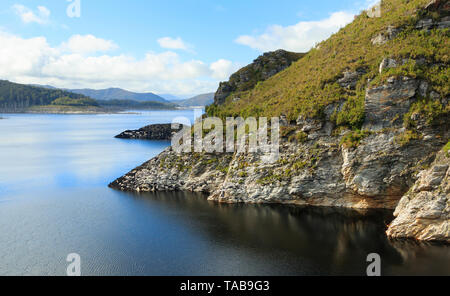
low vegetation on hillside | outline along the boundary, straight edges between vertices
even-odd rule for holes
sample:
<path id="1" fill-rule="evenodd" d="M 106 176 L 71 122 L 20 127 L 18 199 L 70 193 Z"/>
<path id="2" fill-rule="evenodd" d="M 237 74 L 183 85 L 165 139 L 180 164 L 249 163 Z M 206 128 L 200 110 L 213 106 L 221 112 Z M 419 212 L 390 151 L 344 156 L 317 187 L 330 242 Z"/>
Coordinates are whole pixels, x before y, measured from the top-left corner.
<path id="1" fill-rule="evenodd" d="M 371 18 L 364 12 L 357 16 L 353 22 L 315 47 L 305 56 L 288 68 L 265 81 L 257 83 L 254 88 L 237 91 L 228 96 L 223 104 L 213 104 L 207 108 L 207 115 L 220 117 L 235 116 L 275 116 L 286 115 L 289 121 L 294 121 L 301 115 L 308 118 L 320 118 L 323 114 L 324 107 L 334 102 L 346 101 L 340 113 L 333 115 L 337 124 L 350 127 L 356 130 L 360 128 L 364 120 L 364 99 L 367 88 L 384 84 L 389 77 L 407 76 L 427 81 L 429 85 L 437 94 L 433 104 L 440 104 L 439 99 L 448 98 L 450 93 L 449 77 L 450 73 L 448 65 L 450 57 L 449 30 L 435 27 L 427 30 L 417 28 L 417 24 L 422 20 L 428 18 L 437 19 L 447 16 L 448 12 L 434 12 L 423 9 L 431 0 L 384 0 L 381 5 L 382 16 Z M 357 72 L 361 73 L 354 87 L 349 88 L 343 87 L 337 82 L 343 78 L 345 72 Z M 386 68 L 380 73 L 380 65 L 385 57 L 405 62 L 395 68 Z M 395 36 L 383 44 L 374 44 L 372 41 L 374 37 L 385 34 L 390 30 L 396 30 Z M 440 106 L 429 106 L 425 112 L 432 113 L 450 111 Z"/>
<path id="2" fill-rule="evenodd" d="M 75 99 L 68 97 L 62 97 L 52 101 L 51 105 L 64 106 L 72 106 L 77 107 L 77 106 L 81 107 L 86 106 L 98 106 L 98 102 L 94 100 L 89 98 L 83 98 Z"/>

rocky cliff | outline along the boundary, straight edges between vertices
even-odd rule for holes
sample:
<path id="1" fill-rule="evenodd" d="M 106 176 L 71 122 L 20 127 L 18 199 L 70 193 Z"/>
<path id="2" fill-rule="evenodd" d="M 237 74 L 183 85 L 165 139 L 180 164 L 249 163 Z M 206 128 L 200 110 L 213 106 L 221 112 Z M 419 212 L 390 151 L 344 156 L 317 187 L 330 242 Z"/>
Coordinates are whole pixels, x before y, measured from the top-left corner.
<path id="1" fill-rule="evenodd" d="M 387 232 L 388 236 L 395 238 L 415 238 L 421 240 L 433 240 L 450 242 L 450 155 L 448 151 L 450 148 L 450 143 L 437 155 L 436 159 L 429 169 L 422 170 L 418 175 L 418 179 L 416 183 L 400 201 L 394 215 L 396 218 L 391 224 Z"/>
<path id="2" fill-rule="evenodd" d="M 449 160 L 438 153 L 450 138 L 449 71 L 449 34 L 447 22 L 449 1 L 403 0 L 385 0 L 381 6 L 382 17 L 376 18 L 364 13 L 357 17 L 355 21 L 284 70 L 247 90 L 224 91 L 223 86 L 219 87 L 217 101 L 207 109 L 207 115 L 220 117 L 235 116 L 280 116 L 281 122 L 280 158 L 274 163 L 263 162 L 264 153 L 200 153 L 176 154 L 170 147 L 153 159 L 113 182 L 110 186 L 121 190 L 141 192 L 168 190 L 184 190 L 206 192 L 210 200 L 227 203 L 276 203 L 357 208 L 385 208 L 394 210 L 402 199 L 396 213 L 398 217 L 388 232 L 392 237 L 411 237 L 428 240 L 448 240 L 448 192 L 431 186 L 420 194 L 411 189 L 418 179 L 429 174 L 433 184 L 447 180 L 442 173 Z M 428 220 L 422 220 L 416 205 L 426 205 L 430 210 L 425 210 Z M 433 26 L 424 28 L 423 21 L 432 18 Z M 432 165 L 432 172 L 418 174 Z M 232 93 L 235 98 L 225 100 Z"/>
<path id="3" fill-rule="evenodd" d="M 407 79 L 401 79 L 375 89 L 368 89 L 366 96 L 365 105 L 367 109 L 376 107 L 377 112 L 365 119 L 365 131 L 356 132 L 349 129 L 337 129 L 332 117 L 343 105 L 339 103 L 329 105 L 325 110 L 325 118 L 321 120 L 310 120 L 300 117 L 295 124 L 286 124 L 281 127 L 282 138 L 279 161 L 265 165 L 262 161 L 263 153 L 208 154 L 204 153 L 176 154 L 170 147 L 158 156 L 111 184 L 114 188 L 130 191 L 188 190 L 209 193 L 209 199 L 221 202 L 274 203 L 290 203 L 302 205 L 336 206 L 358 208 L 387 208 L 394 209 L 402 196 L 414 184 L 417 172 L 432 162 L 435 154 L 448 141 L 450 134 L 448 112 L 428 124 L 426 119 L 415 113 L 410 116 L 417 120 L 417 134 L 412 135 L 403 125 L 403 121 L 396 122 L 395 118 L 404 118 L 420 89 L 420 82 Z M 384 106 L 388 97 L 389 106 Z"/>

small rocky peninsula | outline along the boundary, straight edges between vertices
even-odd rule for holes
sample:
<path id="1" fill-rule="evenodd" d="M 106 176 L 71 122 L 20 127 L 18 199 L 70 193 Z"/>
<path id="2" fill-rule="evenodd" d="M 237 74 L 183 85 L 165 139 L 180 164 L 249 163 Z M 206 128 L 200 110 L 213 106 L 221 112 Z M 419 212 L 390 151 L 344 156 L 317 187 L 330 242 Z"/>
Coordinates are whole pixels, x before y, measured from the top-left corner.
<path id="1" fill-rule="evenodd" d="M 450 96 L 448 76 L 448 56 L 450 1 L 413 1 L 387 0 L 382 2 L 381 10 L 387 12 L 378 17 L 363 13 L 351 24 L 288 66 L 272 67 L 283 53 L 266 53 L 264 57 L 234 76 L 233 82 L 222 83 L 216 94 L 215 103 L 206 109 L 209 116 L 278 116 L 281 120 L 280 158 L 274 163 L 263 162 L 264 153 L 188 153 L 178 154 L 169 147 L 159 155 L 110 184 L 112 188 L 125 191 L 142 192 L 186 190 L 206 193 L 209 200 L 225 203 L 276 203 L 302 205 L 356 208 L 382 208 L 394 211 L 396 217 L 387 230 L 387 235 L 393 238 L 411 238 L 420 240 L 450 242 L 449 142 L 450 136 Z M 264 81 L 258 81 L 256 74 L 248 69 L 265 69 Z M 354 46 L 350 49 L 346 47 L 350 39 Z"/>
<path id="2" fill-rule="evenodd" d="M 137 130 L 128 130 L 121 133 L 114 138 L 129 139 L 135 139 L 156 140 L 165 140 L 170 141 L 175 133 L 179 132 L 183 127 L 182 125 L 178 125 L 178 129 L 172 129 L 172 124 L 155 124 L 149 125 L 144 127 Z"/>

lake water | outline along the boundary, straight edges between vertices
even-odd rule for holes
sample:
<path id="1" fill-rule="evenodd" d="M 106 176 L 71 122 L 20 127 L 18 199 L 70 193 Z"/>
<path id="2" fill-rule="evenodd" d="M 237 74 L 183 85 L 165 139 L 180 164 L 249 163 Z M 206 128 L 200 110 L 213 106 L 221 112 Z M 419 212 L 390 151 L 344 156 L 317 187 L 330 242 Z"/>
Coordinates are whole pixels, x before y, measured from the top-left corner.
<path id="1" fill-rule="evenodd" d="M 78 253 L 81 257 L 82 275 L 356 275 L 364 275 L 367 267 L 366 258 L 369 253 L 381 254 L 383 274 L 430 274 L 450 275 L 450 247 L 437 244 L 426 244 L 408 241 L 389 242 L 384 235 L 385 228 L 392 218 L 390 212 L 378 211 L 359 212 L 350 210 L 267 205 L 222 205 L 206 201 L 205 196 L 186 193 L 164 193 L 136 195 L 115 191 L 107 187 L 108 183 L 161 152 L 170 143 L 146 141 L 114 139 L 115 135 L 127 129 L 135 129 L 153 123 L 165 123 L 178 116 L 186 116 L 193 119 L 193 111 L 160 111 L 137 114 L 90 115 L 60 115 L 0 114 L 4 119 L 0 120 L 0 275 L 65 275 L 67 266 L 66 258 L 69 253 Z"/>

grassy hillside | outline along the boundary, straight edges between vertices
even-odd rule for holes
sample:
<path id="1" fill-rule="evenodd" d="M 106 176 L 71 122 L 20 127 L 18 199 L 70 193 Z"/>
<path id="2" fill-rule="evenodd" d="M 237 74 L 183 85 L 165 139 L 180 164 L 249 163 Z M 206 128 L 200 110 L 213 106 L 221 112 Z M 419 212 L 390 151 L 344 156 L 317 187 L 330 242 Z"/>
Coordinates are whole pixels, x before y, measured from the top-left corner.
<path id="1" fill-rule="evenodd" d="M 353 22 L 310 51 L 307 55 L 283 71 L 263 82 L 260 82 L 252 89 L 234 93 L 227 98 L 224 104 L 211 106 L 206 110 L 209 116 L 277 116 L 284 114 L 291 120 L 295 120 L 300 115 L 307 117 L 320 117 L 325 106 L 345 99 L 346 103 L 341 113 L 335 117 L 338 124 L 358 127 L 364 117 L 364 100 L 366 88 L 383 84 L 389 76 L 407 76 L 428 81 L 431 87 L 443 98 L 449 97 L 450 91 L 449 77 L 450 73 L 448 66 L 450 55 L 449 29 L 434 28 L 430 30 L 422 30 L 415 28 L 419 21 L 426 18 L 439 19 L 449 14 L 447 11 L 428 11 L 423 9 L 431 0 L 384 0 L 382 4 L 382 16 L 378 18 L 371 18 L 364 12 L 357 16 Z M 344 88 L 338 82 L 345 71 L 353 72 L 358 70 L 362 73 L 354 88 Z M 384 44 L 373 44 L 372 39 L 380 34 L 386 34 L 390 26 L 401 31 L 396 37 Z M 384 58 L 406 59 L 405 64 L 396 68 L 384 70 L 380 75 L 379 68 Z M 419 63 L 418 59 L 424 59 L 426 63 Z"/>

